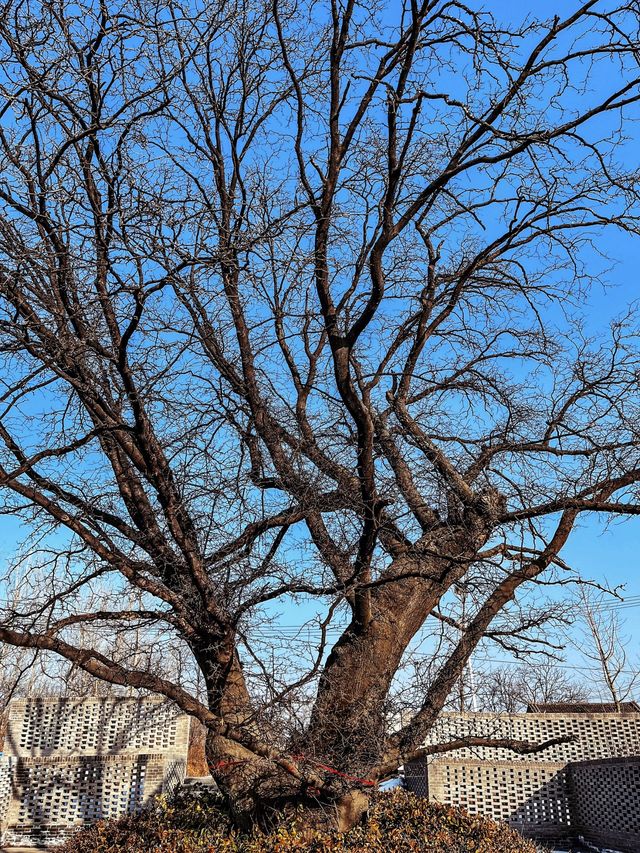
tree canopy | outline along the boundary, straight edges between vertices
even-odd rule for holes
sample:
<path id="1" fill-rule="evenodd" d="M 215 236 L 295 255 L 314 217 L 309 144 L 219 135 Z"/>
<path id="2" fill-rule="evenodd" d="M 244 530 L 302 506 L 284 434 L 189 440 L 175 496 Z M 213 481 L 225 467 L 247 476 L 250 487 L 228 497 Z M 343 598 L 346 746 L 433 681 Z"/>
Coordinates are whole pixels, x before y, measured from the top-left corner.
<path id="1" fill-rule="evenodd" d="M 478 644 L 493 641 L 523 649 L 544 635 L 544 613 L 525 603 L 524 590 L 572 575 L 559 554 L 582 514 L 639 515 L 640 454 L 637 331 L 633 309 L 597 334 L 585 319 L 590 289 L 607 274 L 600 255 L 606 229 L 637 235 L 640 216 L 638 171 L 627 155 L 640 100 L 638 3 L 590 0 L 548 20 L 501 21 L 484 8 L 451 0 L 380 2 L 290 0 L 213 2 L 6 0 L 0 15 L 0 482 L 3 512 L 22 518 L 29 531 L 30 576 L 8 571 L 0 641 L 62 656 L 93 677 L 166 695 L 207 726 L 209 767 L 240 817 L 289 802 L 337 803 L 347 824 L 359 810 L 354 792 L 416 754 Z M 394 681 L 412 649 L 432 626 L 455 629 L 455 643 L 424 646 L 431 667 L 409 721 L 390 712 Z M 132 652 L 142 630 L 164 652 L 145 657 Z M 456 593 L 468 601 L 462 622 L 446 608 Z M 293 637 L 278 629 L 283 621 L 309 625 Z"/>

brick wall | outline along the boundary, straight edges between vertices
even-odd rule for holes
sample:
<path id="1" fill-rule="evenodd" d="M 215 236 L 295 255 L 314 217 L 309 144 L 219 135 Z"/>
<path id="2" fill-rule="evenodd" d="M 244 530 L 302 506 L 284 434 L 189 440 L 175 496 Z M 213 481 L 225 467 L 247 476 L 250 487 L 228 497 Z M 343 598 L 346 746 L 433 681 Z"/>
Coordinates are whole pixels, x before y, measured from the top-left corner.
<path id="1" fill-rule="evenodd" d="M 155 795 L 171 789 L 184 780 L 189 737 L 189 718 L 167 702 L 156 698 L 132 699 L 48 700 L 32 699 L 13 702 L 9 710 L 5 752 L 9 753 L 0 766 L 0 813 L 4 844 L 47 845 L 62 841 L 78 828 L 102 818 L 113 818 L 138 810 Z"/>
<path id="2" fill-rule="evenodd" d="M 536 755 L 520 755 L 510 750 L 485 747 L 463 748 L 405 766 L 406 787 L 433 800 L 462 807 L 471 812 L 506 821 L 525 835 L 542 839 L 576 837 L 581 834 L 594 840 L 603 839 L 596 831 L 600 824 L 610 844 L 615 837 L 621 850 L 640 851 L 640 758 L 626 757 L 640 754 L 640 714 L 501 714 L 444 714 L 430 735 L 429 743 L 441 743 L 471 736 L 506 738 L 539 742 L 561 736 L 572 736 L 575 741 L 557 745 Z M 635 846 L 627 846 L 635 833 Z"/>

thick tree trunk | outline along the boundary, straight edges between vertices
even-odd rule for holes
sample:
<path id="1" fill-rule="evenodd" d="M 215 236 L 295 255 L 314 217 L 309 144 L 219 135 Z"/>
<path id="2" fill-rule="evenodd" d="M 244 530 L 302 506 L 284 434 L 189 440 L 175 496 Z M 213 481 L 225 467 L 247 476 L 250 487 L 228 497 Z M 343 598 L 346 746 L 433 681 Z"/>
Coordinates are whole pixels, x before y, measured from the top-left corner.
<path id="1" fill-rule="evenodd" d="M 442 531 L 437 541 L 422 541 L 424 558 L 404 557 L 397 560 L 388 568 L 389 579 L 406 575 L 406 579 L 389 582 L 377 588 L 372 600 L 372 619 L 364 630 L 358 631 L 352 626 L 345 632 L 330 654 L 322 675 L 305 746 L 310 753 L 338 769 L 362 776 L 378 764 L 383 750 L 386 731 L 386 704 L 391 685 L 407 647 L 443 594 L 443 590 L 456 582 L 465 572 L 469 562 L 486 541 L 489 529 L 477 523 L 468 527 Z"/>
<path id="2" fill-rule="evenodd" d="M 217 729 L 209 729 L 206 741 L 206 756 L 209 769 L 227 802 L 231 814 L 238 827 L 246 828 L 255 825 L 270 826 L 284 815 L 295 812 L 309 828 L 338 828 L 345 831 L 359 821 L 368 808 L 368 796 L 341 776 L 332 776 L 326 783 L 319 777 L 322 787 L 311 784 L 304 774 L 300 779 L 267 756 L 262 756 L 249 746 L 240 743 L 227 733 L 222 735 Z M 268 749 L 272 747 L 277 753 L 277 738 L 251 721 L 252 708 L 238 655 L 217 649 L 213 654 L 214 644 L 204 643 L 197 648 L 198 659 L 207 681 L 210 708 L 218 717 L 222 717 L 230 728 L 242 728 L 243 734 Z M 301 768 L 313 769 L 301 755 Z"/>
<path id="3" fill-rule="evenodd" d="M 346 831 L 362 820 L 369 807 L 369 798 L 366 792 L 338 777 L 322 791 L 294 777 L 267 759 L 260 759 L 254 753 L 235 742 L 210 732 L 207 738 L 206 753 L 209 767 L 225 798 L 234 821 L 241 829 L 257 825 L 269 828 L 284 816 L 295 814 L 298 822 L 302 821 L 309 829 L 337 829 Z"/>
<path id="4" fill-rule="evenodd" d="M 421 541 L 419 553 L 397 559 L 387 570 L 388 583 L 378 586 L 372 598 L 372 618 L 364 628 L 349 627 L 333 649 L 325 665 L 307 732 L 293 744 L 284 745 L 264 730 L 252 732 L 256 739 L 294 754 L 301 768 L 316 772 L 323 781 L 317 785 L 309 783 L 308 775 L 298 778 L 268 757 L 261 757 L 245 745 L 212 730 L 207 740 L 207 758 L 210 770 L 221 789 L 238 824 L 269 823 L 292 808 L 303 809 L 307 825 L 349 828 L 363 818 L 368 806 L 367 790 L 372 770 L 379 764 L 385 751 L 387 701 L 390 688 L 407 647 L 445 591 L 464 574 L 469 562 L 488 538 L 488 527 L 476 516 L 459 527 L 440 530 L 432 539 Z M 236 654 L 227 659 L 223 683 L 219 656 L 211 665 L 210 707 L 244 729 L 252 712 L 239 661 Z M 200 661 L 206 672 L 207 662 Z"/>
<path id="5" fill-rule="evenodd" d="M 254 751 L 216 728 L 208 729 L 206 741 L 206 757 L 209 770 L 226 800 L 230 811 L 237 824 L 244 827 L 264 819 L 269 810 L 276 808 L 276 803 L 295 796 L 299 789 L 299 784 L 267 758 L 262 758 Z M 217 637 L 192 642 L 192 648 L 205 680 L 209 709 L 230 728 L 241 728 L 247 735 L 268 743 L 270 733 L 257 731 L 251 720 L 253 710 L 239 657 L 230 638 L 223 642 Z"/>

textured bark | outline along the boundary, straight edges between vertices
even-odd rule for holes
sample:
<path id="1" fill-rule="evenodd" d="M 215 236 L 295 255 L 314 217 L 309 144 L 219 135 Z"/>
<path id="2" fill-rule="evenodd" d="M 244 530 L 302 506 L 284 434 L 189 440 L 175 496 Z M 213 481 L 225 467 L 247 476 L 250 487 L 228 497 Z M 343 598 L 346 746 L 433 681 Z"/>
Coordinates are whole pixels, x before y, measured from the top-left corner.
<path id="1" fill-rule="evenodd" d="M 340 768 L 357 768 L 362 774 L 374 770 L 381 758 L 386 740 L 385 702 L 404 653 L 421 626 L 445 593 L 465 572 L 469 563 L 487 539 L 489 529 L 487 520 L 477 516 L 468 520 L 468 526 L 436 532 L 420 541 L 414 550 L 425 554 L 421 559 L 411 556 L 397 559 L 387 568 L 386 582 L 375 589 L 372 598 L 372 619 L 362 631 L 354 623 L 335 645 L 324 667 L 308 733 L 308 749 Z M 436 701 L 444 705 L 449 693 L 443 691 Z"/>

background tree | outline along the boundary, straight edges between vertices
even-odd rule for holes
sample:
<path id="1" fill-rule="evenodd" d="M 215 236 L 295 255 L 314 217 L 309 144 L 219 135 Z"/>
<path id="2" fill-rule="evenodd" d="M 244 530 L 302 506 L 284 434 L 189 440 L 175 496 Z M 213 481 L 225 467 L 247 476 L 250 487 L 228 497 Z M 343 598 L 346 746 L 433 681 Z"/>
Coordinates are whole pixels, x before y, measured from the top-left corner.
<path id="1" fill-rule="evenodd" d="M 0 342 L 3 364 L 0 420 L 2 511 L 20 517 L 33 534 L 26 547 L 38 580 L 2 613 L 1 641 L 57 654 L 97 679 L 165 695 L 207 726 L 210 769 L 241 821 L 293 802 L 336 806 L 343 827 L 358 817 L 366 801 L 360 780 L 373 781 L 418 751 L 478 643 L 507 634 L 524 644 L 532 614 L 521 620 L 523 590 L 567 572 L 558 556 L 581 513 L 639 514 L 638 359 L 632 313 L 595 338 L 580 321 L 580 305 L 605 268 L 598 258 L 603 228 L 638 232 L 638 175 L 625 165 L 626 142 L 639 102 L 638 3 L 588 1 L 551 20 L 506 24 L 455 0 L 384 3 L 237 0 L 216 3 L 98 0 L 70 5 L 6 0 L 0 14 Z M 386 706 L 405 658 L 420 648 L 436 663 L 413 718 L 393 729 Z M 452 649 L 420 643 L 461 581 L 470 591 L 463 629 Z M 128 654 L 141 630 L 161 649 L 181 649 L 184 680 L 159 660 Z M 4 585 L 11 600 L 13 566 Z"/>
<path id="2" fill-rule="evenodd" d="M 584 703 L 594 700 L 589 684 L 579 676 L 575 677 L 554 663 L 530 663 L 523 665 L 504 666 L 478 674 L 478 706 L 485 711 L 520 713 L 526 710 L 528 705 L 539 703 Z"/>
<path id="3" fill-rule="evenodd" d="M 637 660 L 630 652 L 631 638 L 624 630 L 617 603 L 613 601 L 601 591 L 581 588 L 578 596 L 580 640 L 579 647 L 585 657 L 598 666 L 604 701 L 612 701 L 619 711 L 622 702 L 634 699 L 640 680 L 640 667 Z"/>

